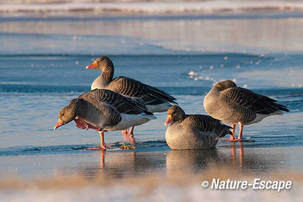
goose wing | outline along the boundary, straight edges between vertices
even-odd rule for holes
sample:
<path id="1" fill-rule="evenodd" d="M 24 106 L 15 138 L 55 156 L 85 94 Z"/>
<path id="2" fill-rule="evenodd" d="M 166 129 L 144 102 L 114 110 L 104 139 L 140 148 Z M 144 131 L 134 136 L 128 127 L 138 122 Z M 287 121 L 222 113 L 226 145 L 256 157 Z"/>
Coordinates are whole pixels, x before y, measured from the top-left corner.
<path id="1" fill-rule="evenodd" d="M 124 77 L 118 77 L 112 81 L 107 88 L 108 89 L 126 96 L 133 97 L 138 97 L 143 99 L 145 104 L 154 105 L 160 104 L 168 102 L 174 103 L 176 104 L 175 100 L 177 100 L 175 98 L 160 90 L 156 88 L 142 83 L 136 80 L 130 78 Z"/>
<path id="2" fill-rule="evenodd" d="M 99 128 L 99 127 L 103 128 L 107 126 L 113 126 L 119 123 L 121 120 L 120 112 L 117 109 L 111 105 L 104 102 L 92 102 L 88 101 L 83 98 L 78 98 L 77 101 L 77 115 L 83 119 L 90 125 L 95 126 L 93 127 Z"/>
<path id="3" fill-rule="evenodd" d="M 196 129 L 200 131 L 211 131 L 215 130 L 215 129 L 219 124 L 220 126 L 220 121 L 211 117 L 207 115 L 187 115 L 187 117 L 183 120 L 182 125 L 186 127 L 191 127 Z"/>
<path id="4" fill-rule="evenodd" d="M 89 102 L 95 106 L 98 107 L 100 102 L 102 102 L 112 106 L 116 108 L 118 112 L 122 113 L 131 114 L 139 114 L 143 112 L 151 114 L 152 113 L 146 112 L 145 105 L 139 100 L 134 100 L 130 98 L 125 97 L 119 94 L 109 90 L 103 89 L 97 89 L 90 91 L 83 94 L 78 97 Z"/>
<path id="5" fill-rule="evenodd" d="M 277 101 L 271 98 L 253 92 L 253 91 L 239 87 L 232 87 L 234 88 L 229 88 L 221 92 L 222 99 L 231 104 L 235 104 L 247 108 L 252 111 L 256 113 L 263 114 L 270 114 L 275 112 L 279 110 L 286 111 L 290 111 L 284 106 L 276 103 Z"/>

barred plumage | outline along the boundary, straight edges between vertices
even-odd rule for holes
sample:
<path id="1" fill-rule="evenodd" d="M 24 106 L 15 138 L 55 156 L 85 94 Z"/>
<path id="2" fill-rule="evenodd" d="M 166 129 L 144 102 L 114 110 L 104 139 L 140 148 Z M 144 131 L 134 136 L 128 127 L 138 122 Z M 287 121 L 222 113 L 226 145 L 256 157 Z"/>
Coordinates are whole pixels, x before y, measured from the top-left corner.
<path id="1" fill-rule="evenodd" d="M 241 122 L 245 124 L 253 123 L 257 116 L 257 114 L 264 115 L 264 117 L 282 111 L 289 111 L 285 106 L 278 104 L 276 100 L 253 92 L 247 89 L 242 88 L 236 86 L 231 80 L 225 80 L 227 81 L 218 82 L 205 97 L 204 101 L 204 105 L 205 109 L 212 117 L 223 121 L 231 124 Z"/>
<path id="2" fill-rule="evenodd" d="M 223 98 L 224 96 L 226 100 L 230 102 L 247 108 L 251 110 L 256 113 L 265 114 L 269 114 L 273 113 L 278 110 L 286 111 L 290 111 L 284 106 L 276 103 L 277 101 L 268 97 L 261 95 L 255 93 L 247 89 L 246 89 L 239 87 L 233 87 L 220 92 Z"/>
<path id="3" fill-rule="evenodd" d="M 241 140 L 242 136 L 243 125 L 253 124 L 262 120 L 266 117 L 272 115 L 278 114 L 282 114 L 282 111 L 289 111 L 286 106 L 276 103 L 277 101 L 271 98 L 255 93 L 250 90 L 239 87 L 231 80 L 227 80 L 216 83 L 213 87 L 204 98 L 204 107 L 207 113 L 211 116 L 226 123 L 233 124 L 234 128 L 238 123 L 240 128 L 239 137 L 236 141 Z M 235 141 L 234 133 L 233 136 L 232 141 Z"/>
<path id="4" fill-rule="evenodd" d="M 97 107 L 99 102 L 103 102 L 113 106 L 121 113 L 132 114 L 139 114 L 143 112 L 146 112 L 146 109 L 143 103 L 138 102 L 140 101 L 135 101 L 131 99 L 109 90 L 103 89 L 96 89 L 82 94 L 78 97 L 84 100 L 88 101 Z"/>
<path id="5" fill-rule="evenodd" d="M 191 125 L 197 128 L 202 131 L 213 131 L 217 126 L 221 124 L 219 120 L 214 119 L 211 117 L 207 115 L 187 115 L 185 119 L 184 119 L 182 123 L 184 124 Z"/>
<path id="6" fill-rule="evenodd" d="M 99 127 L 102 128 L 109 127 L 113 126 L 117 124 L 121 121 L 121 117 L 119 112 L 118 112 L 116 108 L 112 107 L 112 106 L 102 102 L 97 103 L 97 102 L 92 103 L 86 100 L 79 98 L 77 100 L 77 109 L 76 114 L 90 124 L 94 126 L 98 126 L 97 123 L 102 123 L 102 127 L 100 124 Z"/>
<path id="7" fill-rule="evenodd" d="M 125 77 L 118 77 L 111 81 L 107 87 L 105 88 L 126 96 L 134 97 L 138 97 L 143 99 L 145 104 L 155 105 L 167 102 L 170 102 L 175 103 L 175 98 L 160 90 L 148 85 L 142 83 L 133 79 L 132 79 Z"/>

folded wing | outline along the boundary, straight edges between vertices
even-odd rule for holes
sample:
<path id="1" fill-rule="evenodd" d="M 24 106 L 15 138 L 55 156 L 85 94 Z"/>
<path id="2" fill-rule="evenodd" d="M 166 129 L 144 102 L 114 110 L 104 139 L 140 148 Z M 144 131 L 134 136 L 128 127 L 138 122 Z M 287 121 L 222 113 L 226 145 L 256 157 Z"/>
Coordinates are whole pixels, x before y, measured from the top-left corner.
<path id="1" fill-rule="evenodd" d="M 234 87 L 225 90 L 221 92 L 222 99 L 223 99 L 227 102 L 247 108 L 255 113 L 264 114 L 271 114 L 275 112 L 280 110 L 289 112 L 287 111 L 290 111 L 284 106 L 276 103 L 277 101 L 268 97 L 261 95 L 255 93 L 247 89 L 242 88 L 238 87 Z"/>

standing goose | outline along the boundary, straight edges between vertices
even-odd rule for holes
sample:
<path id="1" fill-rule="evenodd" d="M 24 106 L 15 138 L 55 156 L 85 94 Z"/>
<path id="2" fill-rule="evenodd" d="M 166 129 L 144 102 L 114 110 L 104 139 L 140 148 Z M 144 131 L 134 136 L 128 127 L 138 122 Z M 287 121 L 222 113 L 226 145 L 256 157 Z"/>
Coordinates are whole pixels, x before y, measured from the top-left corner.
<path id="1" fill-rule="evenodd" d="M 160 90 L 154 87 L 144 84 L 139 81 L 126 77 L 122 77 L 113 78 L 114 72 L 114 66 L 111 60 L 107 56 L 103 56 L 98 58 L 91 64 L 86 67 L 86 69 L 97 69 L 103 71 L 93 82 L 91 86 L 91 90 L 96 89 L 107 89 L 123 95 L 128 97 L 141 98 L 146 106 L 147 110 L 153 113 L 156 112 L 166 112 L 171 105 L 171 103 L 176 105 L 175 98 Z M 130 134 L 128 135 L 133 135 L 133 126 L 129 133 L 127 130 L 123 132 Z"/>
<path id="2" fill-rule="evenodd" d="M 266 117 L 273 115 L 281 115 L 284 111 L 288 112 L 289 110 L 284 106 L 276 103 L 277 101 L 268 97 L 255 93 L 247 89 L 242 88 L 237 86 L 233 81 L 229 80 L 224 80 L 226 81 L 221 81 L 215 84 L 205 97 L 204 100 L 204 107 L 207 113 L 214 118 L 222 121 L 225 123 L 232 124 L 233 132 L 231 136 L 227 141 L 241 141 L 242 139 L 243 125 L 247 125 L 251 124 L 256 123 L 262 120 Z M 235 138 L 235 130 L 237 122 L 239 125 L 239 134 L 238 138 Z"/>
<path id="3" fill-rule="evenodd" d="M 140 125 L 145 123 L 152 119 L 157 118 L 151 113 L 146 111 L 144 105 L 138 101 L 125 97 L 117 93 L 104 89 L 97 89 L 92 91 L 87 92 L 81 95 L 77 98 L 73 100 L 59 112 L 59 118 L 57 123 L 54 128 L 55 129 L 74 120 L 78 128 L 84 129 L 88 129 L 90 128 L 99 131 L 100 139 L 101 141 L 100 148 L 96 148 L 103 150 L 107 148 L 104 142 L 104 131 L 124 130 L 132 126 Z"/>
<path id="4" fill-rule="evenodd" d="M 168 109 L 167 115 L 167 119 L 164 125 L 169 125 L 166 131 L 166 141 L 168 145 L 171 149 L 206 149 L 215 147 L 219 137 L 223 137 L 227 134 L 232 134 L 230 130 L 231 127 L 221 124 L 219 120 L 214 119 L 207 115 L 186 115 L 184 111 L 178 106 L 173 106 Z"/>

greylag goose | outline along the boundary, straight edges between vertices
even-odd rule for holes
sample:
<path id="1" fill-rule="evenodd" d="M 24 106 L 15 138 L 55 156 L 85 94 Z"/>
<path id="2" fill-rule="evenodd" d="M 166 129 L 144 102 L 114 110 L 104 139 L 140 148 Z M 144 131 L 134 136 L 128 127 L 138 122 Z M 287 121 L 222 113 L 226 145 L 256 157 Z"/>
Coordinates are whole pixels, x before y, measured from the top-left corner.
<path id="1" fill-rule="evenodd" d="M 160 90 L 154 87 L 144 84 L 139 81 L 126 77 L 122 77 L 113 78 L 114 72 L 114 65 L 108 56 L 103 56 L 98 58 L 90 65 L 86 66 L 86 69 L 97 69 L 103 71 L 93 82 L 91 86 L 91 90 L 96 89 L 107 89 L 123 95 L 130 97 L 141 98 L 146 106 L 147 110 L 153 113 L 156 112 L 165 112 L 172 104 L 176 104 L 175 98 Z M 129 132 L 125 131 L 123 132 L 133 136 L 133 126 Z"/>
<path id="2" fill-rule="evenodd" d="M 144 105 L 138 100 L 134 100 L 123 96 L 117 93 L 104 89 L 95 89 L 95 90 L 87 92 L 81 95 L 77 98 L 73 100 L 59 112 L 59 118 L 57 123 L 54 128 L 55 129 L 70 122 L 74 120 L 78 128 L 84 129 L 88 129 L 90 128 L 99 131 L 100 138 L 101 142 L 100 147 L 96 149 L 106 149 L 106 146 L 104 142 L 104 131 L 124 130 L 132 126 L 140 125 L 145 123 L 152 119 L 157 118 L 151 113 L 146 111 Z"/>
<path id="3" fill-rule="evenodd" d="M 260 121 L 269 116 L 283 114 L 282 110 L 283 111 L 288 112 L 287 107 L 276 103 L 277 101 L 271 98 L 255 93 L 250 90 L 239 87 L 231 80 L 224 80 L 226 81 L 221 81 L 215 84 L 205 97 L 204 100 L 204 107 L 207 113 L 214 118 L 220 120 L 225 123 L 232 124 L 233 132 L 231 136 L 227 141 L 242 141 L 243 126 L 259 122 Z M 235 132 L 236 124 L 240 125 L 239 126 L 239 133 L 238 138 L 235 138 Z"/>
<path id="4" fill-rule="evenodd" d="M 186 115 L 184 111 L 178 106 L 173 106 L 168 109 L 167 115 L 167 119 L 164 125 L 169 125 L 166 131 L 166 141 L 168 145 L 171 149 L 206 149 L 215 147 L 216 144 L 219 138 L 231 133 L 230 129 L 231 127 L 221 124 L 219 120 L 214 119 L 207 115 L 197 115 L 199 114 L 191 115 Z"/>

